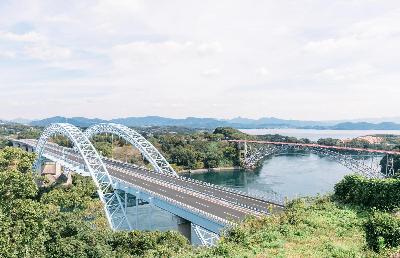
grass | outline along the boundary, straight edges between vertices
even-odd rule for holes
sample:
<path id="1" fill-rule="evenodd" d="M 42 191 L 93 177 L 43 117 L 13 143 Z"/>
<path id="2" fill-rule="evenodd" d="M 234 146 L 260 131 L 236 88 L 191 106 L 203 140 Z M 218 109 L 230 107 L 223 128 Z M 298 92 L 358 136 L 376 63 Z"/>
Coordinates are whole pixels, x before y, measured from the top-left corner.
<path id="1" fill-rule="evenodd" d="M 331 201 L 330 197 L 319 197 L 312 199 L 300 199 L 292 202 L 284 213 L 259 219 L 249 218 L 243 223 L 229 231 L 216 247 L 209 249 L 199 248 L 194 250 L 191 255 L 186 254 L 185 257 L 291 257 L 388 257 L 397 250 L 386 250 L 378 254 L 369 249 L 365 240 L 364 223 L 368 217 L 368 212 L 356 207 L 344 206 Z"/>

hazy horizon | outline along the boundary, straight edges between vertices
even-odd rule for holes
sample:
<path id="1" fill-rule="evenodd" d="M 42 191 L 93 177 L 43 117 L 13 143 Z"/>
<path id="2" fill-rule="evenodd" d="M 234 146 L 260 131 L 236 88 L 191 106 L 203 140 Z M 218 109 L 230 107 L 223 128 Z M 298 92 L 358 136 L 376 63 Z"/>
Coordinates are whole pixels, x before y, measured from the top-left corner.
<path id="1" fill-rule="evenodd" d="M 306 121 L 327 122 L 340 122 L 344 121 L 363 122 L 374 122 L 374 120 L 382 122 L 393 122 L 400 123 L 400 117 L 379 117 L 361 118 L 349 119 L 327 120 L 304 120 L 293 118 L 286 118 L 267 116 L 255 118 L 242 117 L 240 116 L 228 118 L 208 117 L 197 117 L 193 116 L 179 117 L 174 117 L 154 115 L 142 116 L 136 116 L 116 117 L 106 118 L 98 117 L 94 117 L 78 116 L 68 117 L 61 115 L 56 115 L 54 116 L 38 118 L 30 118 L 20 117 L 9 119 L 9 121 L 22 120 L 26 120 L 33 121 L 45 119 L 53 117 L 64 117 L 68 119 L 72 118 L 81 117 L 89 119 L 98 119 L 105 120 L 120 119 L 132 117 L 138 118 L 143 117 L 159 117 L 175 119 L 184 119 L 192 117 L 193 118 L 209 119 L 226 120 L 239 119 L 237 118 L 257 120 L 265 118 L 273 118 L 285 120 L 296 120 L 303 121 L 308 122 Z M 0 117 L 0 120 L 7 120 Z"/>

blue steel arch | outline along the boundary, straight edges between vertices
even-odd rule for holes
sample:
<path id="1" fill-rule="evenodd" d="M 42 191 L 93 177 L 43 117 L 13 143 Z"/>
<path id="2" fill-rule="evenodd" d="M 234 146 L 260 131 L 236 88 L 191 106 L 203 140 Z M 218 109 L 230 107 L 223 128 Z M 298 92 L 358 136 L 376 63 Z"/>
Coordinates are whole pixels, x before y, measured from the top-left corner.
<path id="1" fill-rule="evenodd" d="M 156 148 L 147 140 L 141 135 L 134 130 L 120 124 L 110 123 L 101 123 L 92 126 L 85 130 L 85 134 L 88 139 L 97 134 L 106 133 L 114 134 L 119 136 L 127 141 L 140 151 L 145 158 L 149 161 L 157 172 L 170 174 L 176 176 L 178 175 L 168 162 Z"/>
<path id="2" fill-rule="evenodd" d="M 112 179 L 109 174 L 101 158 L 94 147 L 86 136 L 79 128 L 67 123 L 56 123 L 48 126 L 41 135 L 38 141 L 35 151 L 37 155 L 37 159 L 35 163 L 35 167 L 38 167 L 39 163 L 41 162 L 43 153 L 46 147 L 46 144 L 51 136 L 56 135 L 62 135 L 68 138 L 73 144 L 75 148 L 82 158 L 97 188 L 97 191 L 100 199 L 104 204 L 105 211 L 107 219 L 111 228 L 116 230 L 121 229 L 132 229 L 126 216 L 126 212 L 117 193 L 114 192 Z"/>

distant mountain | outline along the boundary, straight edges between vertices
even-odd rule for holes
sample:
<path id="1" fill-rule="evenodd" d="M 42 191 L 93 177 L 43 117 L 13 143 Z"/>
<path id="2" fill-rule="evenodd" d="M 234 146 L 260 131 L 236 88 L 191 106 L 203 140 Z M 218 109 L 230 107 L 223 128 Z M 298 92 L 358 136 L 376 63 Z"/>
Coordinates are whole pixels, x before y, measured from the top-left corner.
<path id="1" fill-rule="evenodd" d="M 16 119 L 9 120 L 10 122 L 15 123 L 27 125 L 31 123 L 33 121 L 29 119 L 20 118 L 16 118 Z"/>
<path id="2" fill-rule="evenodd" d="M 93 124 L 109 122 L 113 123 L 117 123 L 132 127 L 147 126 L 177 126 L 193 128 L 214 128 L 220 126 L 229 126 L 230 124 L 221 120 L 210 118 L 198 118 L 190 117 L 183 119 L 177 119 L 160 117 L 156 116 L 138 117 L 119 118 L 110 120 L 97 119 L 97 118 L 92 119 L 81 117 L 76 117 L 68 118 L 58 116 L 40 120 L 32 121 L 29 125 L 38 126 L 46 126 L 53 123 L 63 123 L 67 122 L 80 127 L 87 127 L 93 125 Z"/>
<path id="3" fill-rule="evenodd" d="M 179 119 L 167 118 L 155 116 L 149 116 L 145 117 L 133 117 L 113 119 L 110 122 L 123 124 L 127 126 L 179 126 L 195 128 L 214 128 L 220 126 L 227 126 L 230 124 L 224 121 L 212 118 L 198 118 L 190 117 L 183 119 Z"/>
<path id="4" fill-rule="evenodd" d="M 356 123 L 354 122 L 359 122 L 376 123 L 374 124 L 389 122 L 400 124 L 400 117 L 383 117 L 381 118 L 372 118 L 356 119 L 348 121 L 342 121 L 345 122 L 351 122 Z"/>
<path id="5" fill-rule="evenodd" d="M 277 126 L 288 127 L 296 127 L 317 126 L 326 126 L 333 125 L 337 124 L 337 122 L 331 121 L 311 121 L 295 120 L 291 120 L 281 119 L 273 117 L 265 117 L 258 119 L 251 119 L 239 117 L 228 120 L 224 120 L 231 124 L 236 124 L 247 125 L 252 127 L 257 126 L 261 126 L 269 127 L 279 125 Z"/>
<path id="6" fill-rule="evenodd" d="M 98 119 L 97 118 L 93 119 L 86 118 L 82 117 L 77 117 L 67 118 L 59 116 L 55 116 L 57 117 L 53 117 L 40 120 L 37 120 L 30 122 L 30 125 L 37 126 L 45 126 L 49 125 L 53 123 L 65 123 L 67 122 L 76 126 L 82 127 L 86 127 L 99 123 L 103 122 L 107 122 L 106 120 Z"/>
<path id="7" fill-rule="evenodd" d="M 372 123 L 362 122 L 353 123 L 349 122 L 344 122 L 346 123 L 340 123 L 336 125 L 329 128 L 329 129 L 340 130 L 400 130 L 400 124 L 398 124 L 390 122 L 384 122 L 376 124 Z"/>
<path id="8" fill-rule="evenodd" d="M 359 130 L 400 130 L 400 125 L 392 122 L 373 123 L 363 122 L 346 122 L 324 121 L 313 121 L 291 120 L 281 119 L 272 117 L 268 117 L 257 119 L 251 119 L 239 117 L 231 119 L 223 120 L 212 118 L 199 118 L 191 117 L 180 119 L 168 118 L 156 116 L 136 117 L 118 118 L 116 119 L 106 120 L 95 118 L 76 117 L 68 118 L 58 116 L 30 122 L 30 125 L 39 126 L 46 126 L 52 123 L 68 122 L 80 127 L 87 127 L 98 123 L 107 122 L 117 123 L 132 127 L 153 126 L 173 126 L 193 128 L 213 129 L 220 126 L 228 126 L 236 128 L 248 129 L 255 128 L 291 128 L 314 129 Z"/>

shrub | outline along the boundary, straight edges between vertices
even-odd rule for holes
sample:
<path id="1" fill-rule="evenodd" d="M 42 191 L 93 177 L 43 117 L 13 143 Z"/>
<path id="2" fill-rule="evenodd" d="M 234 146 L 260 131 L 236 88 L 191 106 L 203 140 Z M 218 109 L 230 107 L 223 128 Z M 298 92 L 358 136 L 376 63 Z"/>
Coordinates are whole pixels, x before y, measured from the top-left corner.
<path id="1" fill-rule="evenodd" d="M 400 218 L 396 217 L 390 213 L 374 212 L 369 218 L 365 224 L 366 238 L 368 244 L 372 249 L 376 251 L 380 251 L 384 249 L 384 248 L 388 248 L 400 246 Z"/>
<path id="2" fill-rule="evenodd" d="M 380 210 L 390 211 L 400 207 L 400 179 L 386 178 L 388 179 L 369 179 L 356 175 L 350 175 L 345 177 L 342 181 L 335 185 L 335 192 L 334 197 L 338 200 L 345 203 L 371 208 L 375 207 Z"/>

